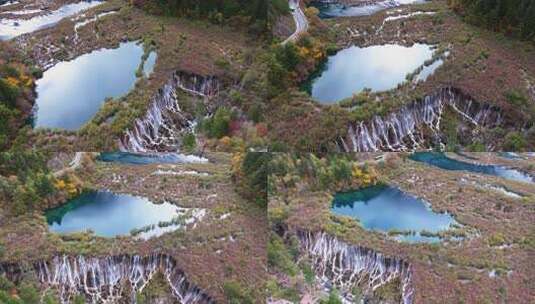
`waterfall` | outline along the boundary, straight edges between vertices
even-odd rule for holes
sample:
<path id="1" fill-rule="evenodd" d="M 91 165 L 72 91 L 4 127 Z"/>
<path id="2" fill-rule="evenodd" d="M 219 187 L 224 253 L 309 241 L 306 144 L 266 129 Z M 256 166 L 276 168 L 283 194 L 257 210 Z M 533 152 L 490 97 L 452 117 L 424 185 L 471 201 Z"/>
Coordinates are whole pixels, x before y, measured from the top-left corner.
<path id="1" fill-rule="evenodd" d="M 369 121 L 352 123 L 348 126 L 348 132 L 346 138 L 340 138 L 339 144 L 342 150 L 355 152 L 388 151 L 401 151 L 422 148 L 425 144 L 426 135 L 424 129 L 430 130 L 432 134 L 432 139 L 440 141 L 440 122 L 446 106 L 458 114 L 472 125 L 476 127 L 494 127 L 502 124 L 502 116 L 499 108 L 486 104 L 481 104 L 473 100 L 456 89 L 447 87 L 441 89 L 421 100 L 415 101 L 402 107 L 396 112 L 391 113 L 385 117 L 375 116 Z"/>
<path id="2" fill-rule="evenodd" d="M 143 257 L 137 255 L 129 256 L 86 257 L 82 256 L 73 257 L 65 256 L 57 256 L 50 260 L 37 262 L 33 267 L 38 280 L 46 288 L 54 288 L 58 290 L 60 298 L 62 304 L 70 303 L 74 295 L 83 294 L 89 303 L 115 303 L 125 295 L 124 286 L 130 286 L 130 298 L 136 304 L 136 294 L 144 289 L 156 273 L 161 273 L 170 286 L 173 295 L 180 303 L 189 304 L 197 303 L 204 304 L 216 303 L 209 296 L 197 287 L 187 281 L 184 273 L 177 267 L 174 259 L 168 255 L 156 253 L 149 256 Z M 17 278 L 22 271 L 19 267 L 13 265 L 10 267 L 0 266 L 0 276 L 3 272 L 11 279 Z"/>
<path id="3" fill-rule="evenodd" d="M 322 282 L 327 282 L 337 287 L 346 301 L 353 304 L 351 292 L 353 286 L 359 286 L 366 292 L 371 292 L 399 277 L 401 294 L 403 304 L 409 304 L 413 302 L 414 290 L 412 283 L 412 272 L 410 264 L 398 257 L 388 257 L 374 250 L 345 243 L 323 232 L 312 233 L 300 231 L 297 235 L 302 249 L 313 259 L 313 265 L 316 274 Z"/>
<path id="4" fill-rule="evenodd" d="M 187 131 L 193 131 L 194 123 L 192 115 L 181 110 L 178 101 L 177 89 L 182 90 L 188 93 L 205 99 L 209 99 L 217 95 L 219 90 L 219 82 L 214 76 L 201 76 L 184 72 L 177 72 L 171 78 L 151 99 L 149 107 L 145 115 L 135 120 L 132 128 L 125 131 L 119 142 L 120 151 L 137 152 L 178 151 L 180 144 L 180 135 Z"/>

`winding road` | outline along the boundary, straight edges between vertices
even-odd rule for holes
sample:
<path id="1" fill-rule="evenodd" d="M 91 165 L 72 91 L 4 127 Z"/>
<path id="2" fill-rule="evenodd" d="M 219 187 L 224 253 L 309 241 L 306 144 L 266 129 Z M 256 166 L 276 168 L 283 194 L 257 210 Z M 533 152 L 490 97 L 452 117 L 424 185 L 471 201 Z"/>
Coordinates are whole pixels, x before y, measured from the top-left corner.
<path id="1" fill-rule="evenodd" d="M 299 37 L 302 33 L 307 31 L 309 25 L 306 17 L 300 6 L 300 0 L 289 0 L 289 4 L 296 26 L 295 32 L 282 42 L 282 46 L 289 42 L 295 42 Z"/>
<path id="2" fill-rule="evenodd" d="M 76 152 L 76 153 L 73 159 L 69 164 L 69 167 L 64 168 L 57 171 L 53 173 L 54 177 L 59 177 L 63 175 L 67 172 L 76 170 L 81 164 L 83 155 L 86 153 L 84 152 Z"/>

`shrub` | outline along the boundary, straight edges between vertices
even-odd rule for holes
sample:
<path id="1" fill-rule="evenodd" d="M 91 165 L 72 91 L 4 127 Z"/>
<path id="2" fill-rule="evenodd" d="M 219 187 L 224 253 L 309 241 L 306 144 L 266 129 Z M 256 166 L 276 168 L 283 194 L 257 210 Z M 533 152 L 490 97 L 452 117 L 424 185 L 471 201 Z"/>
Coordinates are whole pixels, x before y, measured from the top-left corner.
<path id="1" fill-rule="evenodd" d="M 230 123 L 232 119 L 232 114 L 230 110 L 224 107 L 219 107 L 214 116 L 207 119 L 202 123 L 202 128 L 205 132 L 208 137 L 213 138 L 221 138 L 229 134 L 230 127 Z"/>
<path id="2" fill-rule="evenodd" d="M 267 153 L 261 153 L 251 152 L 246 154 L 241 165 L 241 174 L 243 175 L 241 179 L 242 188 L 244 188 L 244 195 L 248 198 L 254 199 L 259 206 L 267 206 L 267 178 L 269 163 L 271 159 L 271 154 Z"/>
<path id="3" fill-rule="evenodd" d="M 505 137 L 503 147 L 504 150 L 511 151 L 520 151 L 524 150 L 527 144 L 525 139 L 519 132 L 513 131 L 514 132 L 509 132 Z"/>
<path id="4" fill-rule="evenodd" d="M 190 132 L 186 133 L 188 134 L 185 134 L 182 140 L 182 144 L 184 149 L 187 151 L 191 151 L 195 149 L 196 145 L 196 139 L 194 134 Z"/>
<path id="5" fill-rule="evenodd" d="M 275 50 L 275 57 L 280 64 L 288 71 L 293 71 L 299 63 L 300 59 L 296 45 L 292 43 L 288 43 L 283 46 L 278 46 Z"/>
<path id="6" fill-rule="evenodd" d="M 248 291 L 237 282 L 233 281 L 225 282 L 223 286 L 224 292 L 227 298 L 229 304 L 250 304 L 254 303 L 253 297 L 251 296 L 249 291 Z"/>
<path id="7" fill-rule="evenodd" d="M 329 293 L 329 297 L 325 300 L 320 300 L 320 304 L 342 304 L 342 302 L 339 297 L 338 292 L 336 289 L 334 289 Z"/>
<path id="8" fill-rule="evenodd" d="M 528 99 L 523 95 L 517 91 L 515 90 L 511 90 L 506 93 L 505 94 L 506 99 L 513 105 L 523 107 L 521 106 L 526 106 L 528 103 Z"/>
<path id="9" fill-rule="evenodd" d="M 40 300 L 40 296 L 38 291 L 34 285 L 29 283 L 24 282 L 22 283 L 21 283 L 18 289 L 19 291 L 19 296 L 21 300 L 25 303 L 39 303 Z"/>
<path id="10" fill-rule="evenodd" d="M 298 270 L 296 264 L 293 262 L 291 254 L 281 238 L 277 235 L 273 234 L 272 235 L 269 242 L 267 248 L 268 266 L 276 268 L 287 274 L 291 276 L 295 276 Z"/>
<path id="11" fill-rule="evenodd" d="M 9 83 L 6 79 L 0 78 L 0 102 L 7 105 L 11 108 L 15 106 L 16 99 L 20 94 L 20 90 L 15 86 Z"/>

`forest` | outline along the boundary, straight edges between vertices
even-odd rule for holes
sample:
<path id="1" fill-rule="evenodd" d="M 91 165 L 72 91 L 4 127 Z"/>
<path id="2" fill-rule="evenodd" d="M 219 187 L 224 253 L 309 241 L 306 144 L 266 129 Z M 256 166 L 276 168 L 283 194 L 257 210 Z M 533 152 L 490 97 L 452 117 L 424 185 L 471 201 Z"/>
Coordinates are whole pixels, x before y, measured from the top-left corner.
<path id="1" fill-rule="evenodd" d="M 54 184 L 54 178 L 46 166 L 46 159 L 42 152 L 39 152 L 14 146 L 7 152 L 0 153 L 0 202 L 12 202 L 8 205 L 0 204 L 3 208 L 8 210 L 17 215 L 23 214 L 36 208 L 43 207 L 39 205 L 53 195 L 56 191 Z"/>
<path id="2" fill-rule="evenodd" d="M 202 1 L 192 0 L 160 0 L 156 1 L 136 0 L 132 0 L 132 3 L 137 6 L 142 6 L 155 13 L 179 17 L 184 16 L 196 18 L 207 18 L 214 23 L 221 24 L 231 19 L 240 23 L 245 23 L 249 24 L 250 28 L 255 31 L 264 31 L 267 26 L 267 19 L 268 3 L 264 0 L 206 0 Z"/>
<path id="3" fill-rule="evenodd" d="M 477 25 L 485 26 L 490 29 L 527 40 L 535 41 L 535 0 L 450 0 L 450 4 L 455 11 L 463 16 L 467 22 Z"/>

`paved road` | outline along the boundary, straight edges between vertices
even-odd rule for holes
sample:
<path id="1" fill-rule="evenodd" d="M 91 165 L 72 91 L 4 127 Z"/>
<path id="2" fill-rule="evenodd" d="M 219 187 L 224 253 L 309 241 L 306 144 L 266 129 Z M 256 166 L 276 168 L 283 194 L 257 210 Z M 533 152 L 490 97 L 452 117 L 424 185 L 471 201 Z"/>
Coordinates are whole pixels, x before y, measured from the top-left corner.
<path id="1" fill-rule="evenodd" d="M 73 171 L 75 170 L 81 165 L 82 157 L 84 154 L 84 152 L 76 152 L 75 156 L 71 162 L 69 163 L 69 167 L 64 168 L 53 173 L 53 174 L 55 177 L 59 177 L 66 173 L 68 171 Z"/>
<path id="2" fill-rule="evenodd" d="M 289 4 L 296 26 L 295 32 L 284 41 L 283 40 L 282 45 L 284 45 L 289 42 L 295 42 L 303 32 L 306 32 L 308 28 L 308 21 L 305 15 L 300 6 L 300 0 L 289 0 Z"/>

